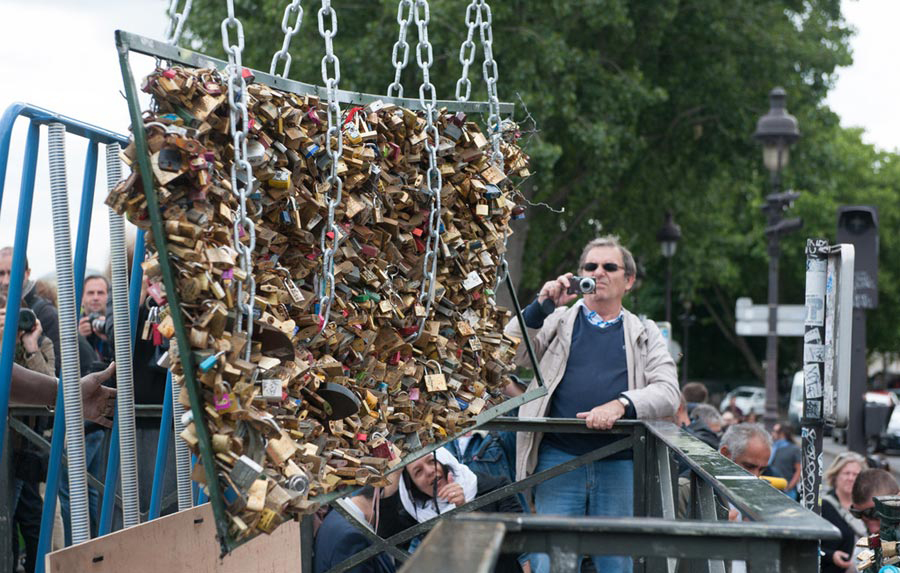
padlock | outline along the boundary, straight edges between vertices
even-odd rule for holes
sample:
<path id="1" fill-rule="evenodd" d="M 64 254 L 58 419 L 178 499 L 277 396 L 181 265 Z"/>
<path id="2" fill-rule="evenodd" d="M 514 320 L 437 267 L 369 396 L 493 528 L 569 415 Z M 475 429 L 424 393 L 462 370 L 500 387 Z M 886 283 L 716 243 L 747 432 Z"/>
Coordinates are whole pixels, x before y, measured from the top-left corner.
<path id="1" fill-rule="evenodd" d="M 177 149 L 165 148 L 159 151 L 157 163 L 160 169 L 164 171 L 179 173 L 183 169 L 183 160 L 182 153 Z"/>
<path id="2" fill-rule="evenodd" d="M 424 116 L 392 104 L 376 103 L 348 112 L 342 126 L 345 147 L 335 166 L 343 183 L 342 200 L 329 211 L 335 185 L 325 180 L 331 168 L 319 98 L 283 93 L 269 86 L 248 84 L 248 158 L 253 164 L 253 188 L 240 168 L 235 190 L 230 177 L 233 159 L 227 114 L 222 107 L 227 80 L 216 71 L 175 67 L 157 70 L 146 85 L 163 112 L 144 117 L 154 155 L 153 175 L 183 305 L 181 312 L 207 403 L 204 410 L 219 468 L 239 475 L 242 457 L 264 462 L 231 496 L 228 510 L 234 530 L 243 535 L 266 531 L 310 507 L 285 484 L 297 474 L 305 475 L 304 495 L 319 495 L 350 484 L 375 483 L 407 453 L 471 425 L 474 416 L 497 400 L 517 342 L 500 335 L 510 313 L 495 306 L 493 289 L 510 221 L 517 215 L 512 177 L 527 176 L 527 159 L 510 139 L 503 139 L 503 166 L 491 166 L 489 141 L 464 114 L 437 113 L 435 121 L 442 133 L 436 144 L 443 183 L 441 213 L 432 218 Z M 149 293 L 162 309 L 142 334 L 160 344 L 174 334 L 157 261 L 144 270 L 158 285 Z M 117 188 L 111 206 L 147 228 L 146 200 L 137 176 Z M 334 405 L 323 398 L 330 383 L 355 396 L 360 411 L 338 422 Z M 235 328 L 235 317 L 250 300 L 254 302 L 254 338 Z M 161 169 L 159 153 L 167 149 L 181 153 L 179 172 Z M 436 276 L 422 276 L 422 258 L 430 248 L 437 248 Z M 323 281 L 323 248 L 334 252 L 333 282 Z M 247 232 L 252 225 L 256 239 L 249 266 L 243 267 L 238 254 L 252 242 Z M 322 294 L 330 296 L 331 310 L 327 325 L 320 317 Z M 280 355 L 272 354 L 271 332 L 287 340 Z M 247 195 L 245 221 L 238 207 L 241 192 Z M 422 287 L 435 296 L 429 307 L 419 294 Z M 194 427 L 183 434 L 196 447 Z M 183 368 L 175 351 L 173 372 Z M 123 153 L 133 166 L 137 155 Z M 175 168 L 164 156 L 163 166 Z"/>
<path id="3" fill-rule="evenodd" d="M 437 373 L 433 374 L 425 374 L 425 382 L 428 392 L 440 392 L 448 390 L 446 380 L 441 370 L 441 367 L 439 363 L 433 360 L 429 360 L 425 365 L 430 365 L 436 368 Z"/>
<path id="4" fill-rule="evenodd" d="M 252 459 L 245 455 L 241 455 L 235 462 L 233 467 L 229 475 L 232 483 L 242 492 L 248 491 L 263 473 L 263 468 Z"/>

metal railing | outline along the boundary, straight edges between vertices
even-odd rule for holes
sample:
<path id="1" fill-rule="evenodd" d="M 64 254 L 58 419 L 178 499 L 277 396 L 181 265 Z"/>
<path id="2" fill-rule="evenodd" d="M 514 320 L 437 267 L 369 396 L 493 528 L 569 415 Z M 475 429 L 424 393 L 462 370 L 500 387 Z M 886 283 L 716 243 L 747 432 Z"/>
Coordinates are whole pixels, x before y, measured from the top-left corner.
<path id="1" fill-rule="evenodd" d="M 129 144 L 128 137 L 29 104 L 15 103 L 8 107 L 0 119 L 0 205 L 3 197 L 13 126 L 20 117 L 30 119 L 23 160 L 9 289 L 4 332 L 16 332 L 21 304 L 38 157 L 41 140 L 41 126 L 63 126 L 65 133 L 88 139 L 80 199 L 80 206 L 73 259 L 64 262 L 74 277 L 74 300 L 80 302 L 90 236 L 98 158 L 98 148 L 101 143 L 111 149 Z M 48 552 L 62 469 L 68 463 L 62 449 L 66 440 L 65 408 L 63 401 L 63 381 L 59 385 L 56 407 L 51 414 L 46 408 L 14 408 L 11 412 L 9 402 L 16 337 L 5 337 L 0 354 L 0 409 L 5 421 L 0 426 L 0 454 L 9 454 L 5 450 L 7 421 L 10 426 L 44 451 L 49 451 L 49 463 L 42 515 L 37 564 L 38 571 L 44 571 L 44 555 Z M 117 412 L 111 434 L 105 483 L 101 484 L 94 476 L 87 476 L 90 485 L 104 492 L 100 521 L 100 534 L 111 531 L 113 510 L 117 500 L 116 491 L 119 480 L 120 460 L 118 417 Z M 133 264 L 131 269 L 126 320 L 130 320 L 132 344 L 136 338 L 137 311 L 142 279 L 141 263 L 144 257 L 144 232 L 139 229 L 136 239 Z M 12 414 L 31 415 L 52 415 L 54 419 L 52 441 L 49 445 L 42 437 L 14 418 Z M 7 548 L 11 537 L 7 528 L 11 525 L 8 497 L 3 496 L 0 506 L 0 549 Z M 172 433 L 163 431 L 172 423 L 171 414 L 163 414 L 158 449 L 165 450 Z M 157 462 L 154 478 L 154 491 L 158 490 L 165 473 L 165 457 Z M 148 518 L 158 517 L 159 498 L 154 513 L 152 503 Z M 115 153 L 109 151 L 107 161 L 119 161 Z M 123 231 L 119 228 L 115 240 L 124 241 Z M 75 471 L 85 471 L 82 463 Z"/>
<path id="2" fill-rule="evenodd" d="M 725 561 L 745 560 L 749 571 L 818 572 L 819 540 L 840 538 L 837 529 L 822 518 L 806 510 L 764 481 L 754 477 L 698 439 L 667 421 L 619 421 L 607 434 L 622 435 L 620 440 L 482 496 L 435 519 L 417 525 L 383 540 L 347 513 L 342 512 L 370 541 L 373 545 L 331 568 L 330 573 L 345 571 L 386 550 L 405 565 L 402 571 L 443 571 L 452 572 L 491 571 L 500 553 L 549 553 L 554 572 L 579 572 L 581 555 L 633 555 L 635 572 L 684 571 L 725 572 Z M 630 448 L 634 455 L 634 518 L 567 517 L 546 515 L 469 513 L 489 503 L 515 494 L 546 480 Z M 537 418 L 498 418 L 482 427 L 487 430 L 568 433 L 592 433 L 581 420 Z M 676 518 L 679 493 L 678 460 L 688 465 L 690 490 L 686 518 Z M 431 531 L 412 556 L 396 546 Z M 723 516 L 732 507 L 740 513 L 742 522 L 728 522 Z M 306 541 L 301 553 L 305 555 L 312 551 L 311 539 Z M 458 551 L 463 542 L 468 551 Z"/>

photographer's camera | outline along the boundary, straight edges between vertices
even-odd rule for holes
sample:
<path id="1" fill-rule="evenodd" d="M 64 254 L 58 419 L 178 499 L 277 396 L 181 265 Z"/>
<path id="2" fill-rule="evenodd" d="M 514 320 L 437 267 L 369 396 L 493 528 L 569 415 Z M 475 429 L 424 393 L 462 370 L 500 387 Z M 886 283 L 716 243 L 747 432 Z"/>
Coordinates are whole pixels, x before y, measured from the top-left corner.
<path id="1" fill-rule="evenodd" d="M 596 279 L 589 277 L 583 277 L 575 276 L 569 278 L 569 286 L 567 290 L 567 294 L 581 294 L 581 295 L 594 293 L 596 290 Z"/>

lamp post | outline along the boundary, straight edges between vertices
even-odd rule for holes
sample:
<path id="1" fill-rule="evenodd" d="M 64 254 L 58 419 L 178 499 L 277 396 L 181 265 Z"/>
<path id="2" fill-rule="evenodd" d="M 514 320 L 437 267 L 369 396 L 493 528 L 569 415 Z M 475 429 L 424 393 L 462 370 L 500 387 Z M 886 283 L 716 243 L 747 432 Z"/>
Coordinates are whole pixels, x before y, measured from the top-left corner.
<path id="1" fill-rule="evenodd" d="M 671 296 L 672 274 L 672 258 L 676 252 L 677 244 L 681 237 L 680 227 L 674 221 L 671 211 L 666 211 L 665 216 L 665 222 L 658 232 L 656 237 L 661 247 L 662 254 L 667 260 L 666 284 L 665 305 L 665 320 L 671 325 L 672 318 L 671 313 Z"/>
<path id="2" fill-rule="evenodd" d="M 689 351 L 689 331 L 694 322 L 696 317 L 692 313 L 692 304 L 689 300 L 683 302 L 684 313 L 679 316 L 683 329 L 683 339 L 682 348 L 683 356 L 680 367 L 682 378 L 681 385 L 683 386 L 688 383 Z"/>
<path id="3" fill-rule="evenodd" d="M 792 191 L 781 192 L 781 172 L 788 163 L 790 147 L 800 136 L 797 120 L 786 111 L 786 91 L 777 86 L 769 94 L 770 110 L 759 119 L 753 137 L 763 145 L 763 163 L 770 173 L 771 189 L 763 209 L 767 216 L 766 234 L 768 239 L 769 270 L 768 275 L 768 329 L 766 349 L 766 388 L 765 423 L 769 429 L 776 423 L 778 415 L 777 318 L 780 247 L 780 237 L 803 226 L 800 218 L 785 219 L 782 214 L 800 194 Z"/>

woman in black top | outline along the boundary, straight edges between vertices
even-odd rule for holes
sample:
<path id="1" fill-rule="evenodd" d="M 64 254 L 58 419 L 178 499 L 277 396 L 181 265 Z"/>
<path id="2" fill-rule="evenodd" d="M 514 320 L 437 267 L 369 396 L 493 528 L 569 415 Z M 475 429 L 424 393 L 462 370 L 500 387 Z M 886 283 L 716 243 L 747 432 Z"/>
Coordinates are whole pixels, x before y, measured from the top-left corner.
<path id="1" fill-rule="evenodd" d="M 860 455 L 853 452 L 843 452 L 837 456 L 824 475 L 824 480 L 831 489 L 822 497 L 822 517 L 837 527 L 841 533 L 841 540 L 822 541 L 821 547 L 823 554 L 821 561 L 821 572 L 826 573 L 844 573 L 849 568 L 854 545 L 857 539 L 866 535 L 864 523 L 850 515 L 849 510 L 852 500 L 852 490 L 857 474 L 867 467 L 865 459 Z"/>
<path id="2" fill-rule="evenodd" d="M 417 524 L 431 520 L 453 509 L 510 483 L 508 478 L 474 472 L 459 462 L 444 448 L 440 448 L 432 455 L 427 455 L 405 467 L 399 479 L 395 479 L 393 484 L 385 489 L 381 502 L 378 529 L 379 536 L 387 538 Z M 523 509 L 515 494 L 488 504 L 475 511 L 497 513 L 522 513 Z M 511 554 L 501 554 L 495 568 L 496 573 L 518 573 L 523 570 L 516 556 Z"/>

